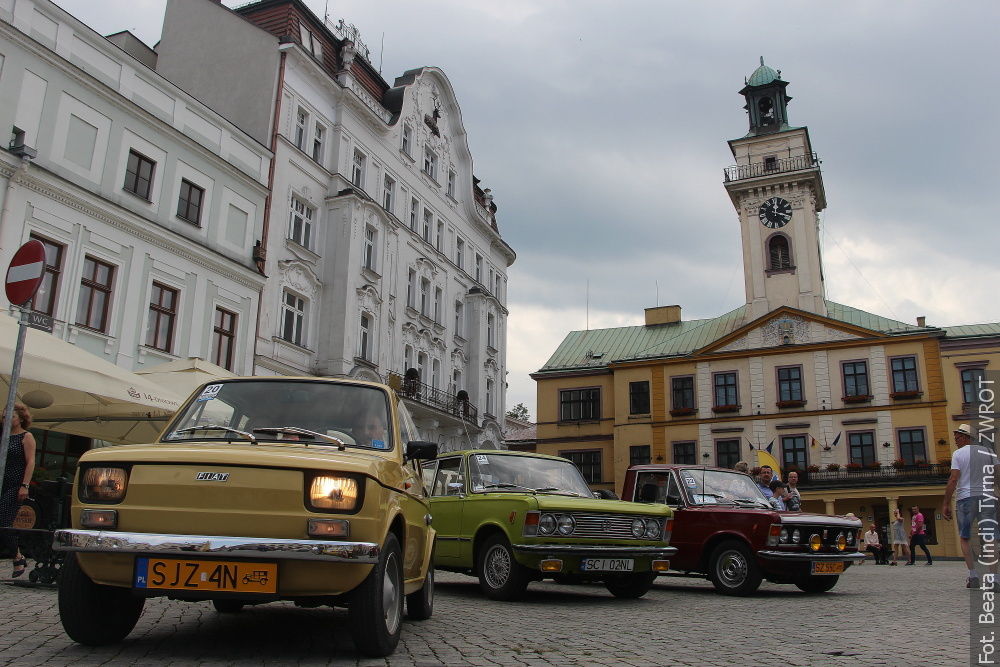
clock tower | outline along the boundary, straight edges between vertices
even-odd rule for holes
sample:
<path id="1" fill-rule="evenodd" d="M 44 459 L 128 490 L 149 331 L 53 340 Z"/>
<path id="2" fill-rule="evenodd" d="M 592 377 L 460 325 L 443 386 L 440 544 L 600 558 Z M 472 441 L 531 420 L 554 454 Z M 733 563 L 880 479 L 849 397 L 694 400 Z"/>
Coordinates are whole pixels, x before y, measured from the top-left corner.
<path id="1" fill-rule="evenodd" d="M 820 162 L 812 150 L 807 127 L 790 127 L 787 114 L 788 97 L 780 72 L 767 66 L 762 62 L 739 93 L 745 97 L 750 131 L 743 137 L 728 142 L 737 164 L 725 170 L 725 187 L 740 218 L 743 251 L 746 296 L 750 318 L 760 317 L 782 305 L 826 316 L 825 293 L 818 237 L 819 213 L 826 205 Z"/>

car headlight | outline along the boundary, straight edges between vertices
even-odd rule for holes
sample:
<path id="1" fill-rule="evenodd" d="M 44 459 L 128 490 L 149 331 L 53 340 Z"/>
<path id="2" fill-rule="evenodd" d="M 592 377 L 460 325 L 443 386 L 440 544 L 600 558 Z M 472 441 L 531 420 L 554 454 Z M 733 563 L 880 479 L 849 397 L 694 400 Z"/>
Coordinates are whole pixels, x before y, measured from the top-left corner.
<path id="1" fill-rule="evenodd" d="M 320 475 L 313 478 L 308 494 L 309 502 L 312 508 L 322 510 L 350 511 L 355 509 L 359 496 L 359 484 L 355 478 L 329 475 Z"/>
<path id="2" fill-rule="evenodd" d="M 655 540 L 659 538 L 661 531 L 659 521 L 652 519 L 647 519 L 645 523 L 645 538 L 651 540 Z"/>
<path id="3" fill-rule="evenodd" d="M 797 528 L 793 530 L 791 537 L 792 542 L 796 544 L 800 543 L 801 539 L 801 530 Z"/>
<path id="4" fill-rule="evenodd" d="M 837 535 L 836 541 L 836 546 L 839 551 L 844 551 L 846 547 L 847 541 L 845 534 L 842 532 Z"/>
<path id="5" fill-rule="evenodd" d="M 558 532 L 562 535 L 568 536 L 572 534 L 575 528 L 575 521 L 571 515 L 563 515 L 558 518 L 557 525 Z"/>
<path id="6" fill-rule="evenodd" d="M 644 520 L 640 518 L 637 518 L 632 521 L 631 531 L 634 537 L 638 539 L 642 538 L 645 532 L 645 524 Z"/>
<path id="7" fill-rule="evenodd" d="M 854 543 L 854 537 L 855 539 L 854 531 L 848 531 L 846 534 L 846 540 L 848 545 L 853 545 Z"/>
<path id="8" fill-rule="evenodd" d="M 550 535 L 555 532 L 557 525 L 556 518 L 550 514 L 543 514 L 540 518 L 538 528 L 540 534 L 545 535 Z"/>
<path id="9" fill-rule="evenodd" d="M 780 543 L 784 544 L 788 543 L 789 536 L 788 532 L 786 528 L 782 528 L 779 535 L 779 539 Z"/>
<path id="10" fill-rule="evenodd" d="M 104 467 L 93 467 L 83 470 L 81 478 L 80 499 L 84 502 L 120 502 L 125 496 L 128 480 L 128 473 L 124 468 Z"/>

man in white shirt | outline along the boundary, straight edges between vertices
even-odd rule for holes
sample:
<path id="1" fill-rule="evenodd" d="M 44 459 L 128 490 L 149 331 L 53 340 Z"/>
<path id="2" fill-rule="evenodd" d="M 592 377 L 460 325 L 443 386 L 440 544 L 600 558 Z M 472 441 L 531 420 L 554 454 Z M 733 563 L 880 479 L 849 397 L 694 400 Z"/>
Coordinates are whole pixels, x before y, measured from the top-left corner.
<path id="1" fill-rule="evenodd" d="M 961 548 L 969 573 L 967 581 L 967 588 L 979 588 L 980 584 L 978 575 L 974 567 L 970 542 L 973 520 L 981 522 L 992 531 L 996 531 L 996 515 L 995 500 L 984 495 L 982 478 L 984 474 L 994 474 L 989 467 L 998 465 L 997 455 L 991 449 L 977 445 L 971 446 L 971 430 L 969 424 L 963 424 L 954 431 L 957 448 L 952 457 L 952 468 L 945 492 L 943 515 L 946 520 L 950 520 L 952 516 L 951 502 L 954 494 Z"/>

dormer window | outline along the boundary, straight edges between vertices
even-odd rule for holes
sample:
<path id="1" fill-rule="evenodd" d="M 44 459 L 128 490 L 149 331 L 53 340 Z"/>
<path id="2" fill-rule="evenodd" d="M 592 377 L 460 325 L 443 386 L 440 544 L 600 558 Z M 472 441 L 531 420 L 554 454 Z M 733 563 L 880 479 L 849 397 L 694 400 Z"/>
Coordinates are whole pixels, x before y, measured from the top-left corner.
<path id="1" fill-rule="evenodd" d="M 424 160 L 423 169 L 424 173 L 436 181 L 437 179 L 437 155 L 432 151 L 425 148 L 424 153 Z"/>

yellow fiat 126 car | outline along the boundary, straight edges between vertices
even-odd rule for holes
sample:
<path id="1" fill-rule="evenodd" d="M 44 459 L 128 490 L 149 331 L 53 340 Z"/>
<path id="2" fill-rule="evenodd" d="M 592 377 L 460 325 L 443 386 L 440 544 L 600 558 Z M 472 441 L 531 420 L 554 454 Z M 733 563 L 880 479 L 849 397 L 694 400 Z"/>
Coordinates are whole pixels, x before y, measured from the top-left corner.
<path id="1" fill-rule="evenodd" d="M 248 605 L 286 599 L 305 607 L 347 605 L 349 630 L 359 653 L 381 657 L 394 652 L 401 632 L 404 596 L 410 619 L 427 619 L 433 611 L 433 530 L 418 462 L 436 457 L 437 444 L 421 442 L 407 409 L 392 389 L 382 384 L 329 378 L 254 377 L 226 379 L 203 386 L 191 397 L 154 444 L 93 449 L 80 459 L 74 490 L 72 528 L 56 531 L 55 548 L 69 552 L 59 580 L 59 610 L 64 629 L 73 641 L 94 646 L 122 640 L 135 627 L 147 597 L 161 596 L 196 601 L 211 601 L 219 612 L 235 612 Z"/>

